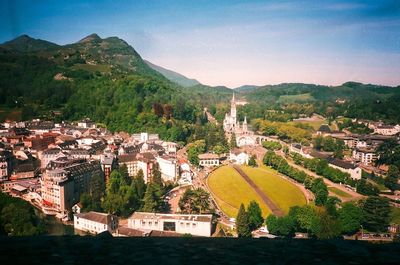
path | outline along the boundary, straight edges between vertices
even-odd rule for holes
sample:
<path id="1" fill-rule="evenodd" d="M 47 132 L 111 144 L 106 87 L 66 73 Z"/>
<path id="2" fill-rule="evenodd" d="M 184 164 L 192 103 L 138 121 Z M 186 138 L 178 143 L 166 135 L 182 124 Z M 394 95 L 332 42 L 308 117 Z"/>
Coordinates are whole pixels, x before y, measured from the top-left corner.
<path id="1" fill-rule="evenodd" d="M 255 183 L 250 179 L 248 175 L 244 173 L 242 169 L 238 166 L 237 165 L 233 165 L 233 167 L 242 177 L 253 189 L 259 196 L 267 206 L 272 212 L 274 215 L 278 216 L 282 216 L 285 214 L 284 213 L 271 199 L 267 197 Z"/>
<path id="2" fill-rule="evenodd" d="M 347 188 L 343 185 L 341 185 L 337 183 L 332 182 L 332 181 L 309 170 L 301 166 L 296 164 L 292 161 L 289 159 L 287 159 L 282 151 L 277 151 L 275 153 L 285 158 L 289 165 L 293 167 L 303 171 L 307 174 L 314 178 L 323 178 L 325 184 L 329 187 L 334 187 L 350 195 L 351 197 L 352 198 L 348 198 L 342 197 L 334 193 L 330 192 L 330 195 L 333 195 L 339 197 L 343 202 L 350 201 L 358 200 L 363 198 L 366 197 L 352 190 Z"/>

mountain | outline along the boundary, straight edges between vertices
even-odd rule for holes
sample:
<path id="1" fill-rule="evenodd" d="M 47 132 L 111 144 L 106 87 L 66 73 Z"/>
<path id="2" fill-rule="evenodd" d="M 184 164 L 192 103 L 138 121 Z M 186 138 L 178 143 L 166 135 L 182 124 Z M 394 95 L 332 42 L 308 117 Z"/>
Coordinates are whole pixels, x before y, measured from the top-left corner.
<path id="1" fill-rule="evenodd" d="M 250 91 L 255 89 L 261 86 L 251 85 L 243 85 L 241 86 L 233 89 L 236 91 L 242 92 L 243 90 L 243 92 L 246 91 Z"/>
<path id="2" fill-rule="evenodd" d="M 189 87 L 201 84 L 195 79 L 190 79 L 183 75 L 173 71 L 154 64 L 150 62 L 145 60 L 145 63 L 153 69 L 160 73 L 165 77 L 171 81 L 180 85 L 184 87 Z"/>
<path id="3" fill-rule="evenodd" d="M 182 87 L 170 81 L 161 74 L 147 65 L 138 53 L 125 41 L 117 37 L 101 38 L 96 34 L 92 34 L 76 42 L 65 45 L 53 45 L 48 42 L 36 40 L 25 35 L 3 44 L 0 48 L 0 120 L 19 116 L 24 120 L 39 117 L 45 119 L 53 119 L 57 121 L 68 120 L 79 120 L 86 117 L 103 124 L 112 131 L 126 131 L 131 133 L 147 131 L 153 133 L 158 133 L 163 139 L 185 142 L 192 133 L 192 129 L 202 108 L 198 99 L 203 97 L 195 95 L 192 91 L 183 91 Z"/>
<path id="4" fill-rule="evenodd" d="M 35 39 L 30 37 L 27 35 L 22 35 L 10 41 L 8 41 L 0 45 L 0 47 L 20 52 L 35 52 L 50 49 L 60 47 L 57 44 L 43 40 L 39 39 Z"/>

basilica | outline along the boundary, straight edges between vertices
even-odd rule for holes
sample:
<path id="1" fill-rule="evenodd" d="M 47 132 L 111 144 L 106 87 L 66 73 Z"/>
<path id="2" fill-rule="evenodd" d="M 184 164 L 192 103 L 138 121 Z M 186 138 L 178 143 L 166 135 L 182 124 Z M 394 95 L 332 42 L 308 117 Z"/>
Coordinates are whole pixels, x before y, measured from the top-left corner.
<path id="1" fill-rule="evenodd" d="M 231 109 L 230 113 L 226 113 L 223 123 L 223 127 L 226 134 L 230 139 L 234 133 L 236 139 L 236 143 L 239 147 L 247 145 L 253 145 L 257 144 L 257 137 L 255 136 L 253 131 L 248 128 L 247 119 L 245 116 L 242 126 L 237 119 L 236 103 L 235 99 L 235 95 L 233 94 L 231 102 Z"/>

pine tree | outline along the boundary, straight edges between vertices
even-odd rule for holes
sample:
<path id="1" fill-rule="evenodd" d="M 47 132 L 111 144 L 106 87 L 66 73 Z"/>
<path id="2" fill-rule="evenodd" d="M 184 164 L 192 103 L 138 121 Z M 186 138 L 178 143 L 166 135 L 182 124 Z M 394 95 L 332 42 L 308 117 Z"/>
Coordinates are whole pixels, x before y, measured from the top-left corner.
<path id="1" fill-rule="evenodd" d="M 263 224 L 264 220 L 262 216 L 262 212 L 260 207 L 258 203 L 256 201 L 252 200 L 249 204 L 247 208 L 247 212 L 249 217 L 250 226 L 250 230 L 252 231 L 258 228 Z"/>
<path id="2" fill-rule="evenodd" d="M 137 195 L 140 200 L 142 200 L 144 196 L 146 189 L 146 185 L 144 181 L 144 175 L 142 169 L 140 169 L 134 179 L 134 183 Z"/>
<path id="3" fill-rule="evenodd" d="M 236 140 L 236 138 L 235 133 L 232 133 L 230 141 L 230 148 L 231 150 L 237 147 Z"/>
<path id="4" fill-rule="evenodd" d="M 248 163 L 249 166 L 256 167 L 257 165 L 256 159 L 255 155 L 252 155 L 249 160 Z"/>
<path id="5" fill-rule="evenodd" d="M 236 220 L 236 225 L 238 236 L 239 237 L 251 237 L 251 234 L 249 217 L 248 213 L 247 213 L 243 204 L 240 205 L 240 206 Z"/>
<path id="6" fill-rule="evenodd" d="M 142 208 L 142 211 L 147 212 L 158 212 L 162 211 L 163 207 L 163 202 L 161 198 L 161 193 L 158 185 L 153 183 L 149 183 L 146 190 L 143 201 L 144 201 L 144 204 Z"/>
<path id="7" fill-rule="evenodd" d="M 386 187 L 393 191 L 397 189 L 398 185 L 397 183 L 400 175 L 399 170 L 395 165 L 390 165 L 389 168 L 388 173 L 385 179 L 384 183 Z"/>
<path id="8" fill-rule="evenodd" d="M 363 208 L 363 224 L 365 228 L 371 231 L 382 232 L 386 231 L 389 224 L 390 218 L 390 205 L 388 199 L 386 198 L 375 196 L 369 196 L 365 202 Z"/>
<path id="9" fill-rule="evenodd" d="M 159 169 L 159 165 L 160 164 L 156 163 L 153 168 L 152 171 L 152 183 L 156 184 L 161 188 L 163 187 L 163 183 L 161 173 Z"/>

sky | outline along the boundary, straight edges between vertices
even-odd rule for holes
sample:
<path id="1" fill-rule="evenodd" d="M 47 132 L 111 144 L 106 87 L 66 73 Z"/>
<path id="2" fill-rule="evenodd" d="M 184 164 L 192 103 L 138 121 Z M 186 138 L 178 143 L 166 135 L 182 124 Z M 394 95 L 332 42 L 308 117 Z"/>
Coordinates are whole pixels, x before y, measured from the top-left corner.
<path id="1" fill-rule="evenodd" d="M 0 44 L 23 34 L 61 44 L 73 43 L 92 33 L 97 33 L 101 38 L 117 36 L 125 40 L 136 49 L 143 58 L 151 62 L 209 85 L 225 85 L 232 88 L 244 85 L 259 85 L 298 82 L 332 85 L 337 85 L 349 81 L 396 86 L 400 84 L 400 0 L 352 1 L 331 0 L 321 1 L 283 1 L 191 0 L 114 1 L 108 0 L 86 1 L 74 1 L 38 0 L 34 1 L 2 0 L 0 4 Z"/>

